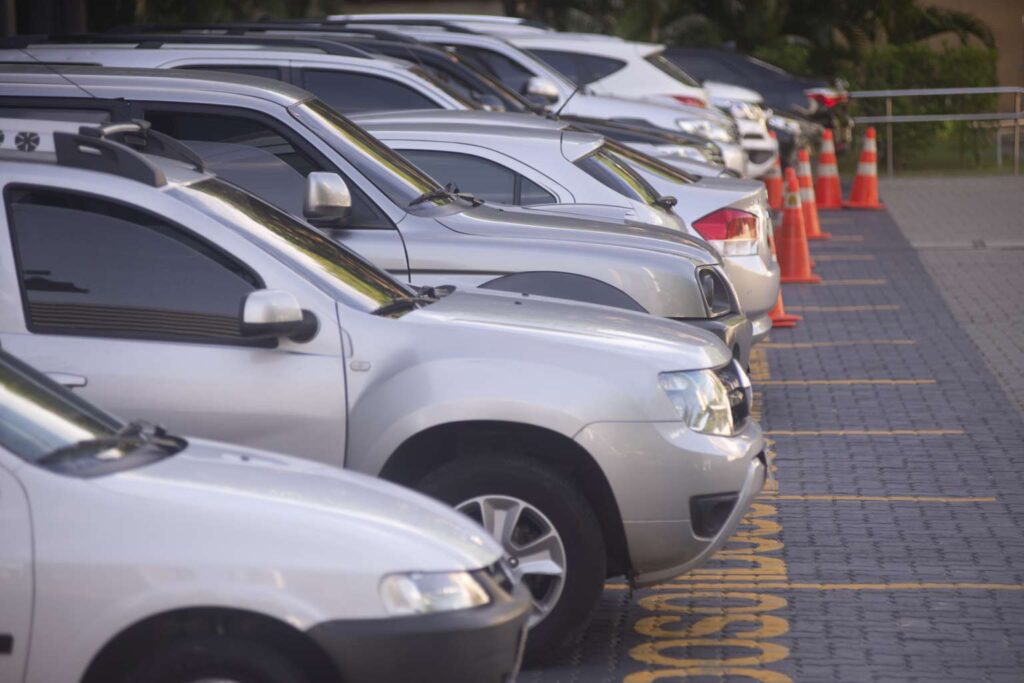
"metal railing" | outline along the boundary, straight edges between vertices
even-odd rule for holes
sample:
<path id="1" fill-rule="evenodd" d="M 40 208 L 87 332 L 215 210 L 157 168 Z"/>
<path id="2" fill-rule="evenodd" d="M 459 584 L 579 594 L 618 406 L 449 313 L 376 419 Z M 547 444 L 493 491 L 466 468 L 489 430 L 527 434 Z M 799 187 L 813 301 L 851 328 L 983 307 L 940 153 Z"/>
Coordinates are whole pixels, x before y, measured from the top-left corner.
<path id="1" fill-rule="evenodd" d="M 886 153 L 887 173 L 891 178 L 894 174 L 893 125 L 899 123 L 913 123 L 967 121 L 1012 121 L 1013 129 L 1013 139 L 1014 175 L 1020 175 L 1021 157 L 1021 129 L 1024 116 L 1022 109 L 1022 98 L 1024 98 L 1024 87 L 966 87 L 962 88 L 942 88 L 857 91 L 849 93 L 851 99 L 884 99 L 886 115 L 882 116 L 859 116 L 854 118 L 854 124 L 886 124 Z M 973 95 L 981 94 L 1008 94 L 1014 96 L 1014 107 L 1012 112 L 1000 112 L 956 114 L 893 115 L 893 99 L 905 97 Z M 996 144 L 1001 144 L 998 136 Z"/>

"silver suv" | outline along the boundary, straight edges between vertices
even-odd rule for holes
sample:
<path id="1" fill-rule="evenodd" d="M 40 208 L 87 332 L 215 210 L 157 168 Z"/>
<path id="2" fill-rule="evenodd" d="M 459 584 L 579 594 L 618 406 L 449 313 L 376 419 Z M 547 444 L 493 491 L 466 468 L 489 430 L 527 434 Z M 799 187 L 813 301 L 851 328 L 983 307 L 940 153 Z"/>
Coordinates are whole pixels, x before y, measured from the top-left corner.
<path id="1" fill-rule="evenodd" d="M 763 435 L 750 413 L 751 389 L 745 373 L 719 340 L 704 331 L 630 311 L 531 296 L 448 288 L 413 290 L 298 220 L 205 171 L 192 152 L 172 139 L 128 125 L 98 130 L 65 122 L 4 120 L 0 184 L 6 209 L 0 223 L 0 335 L 3 347 L 106 409 L 173 424 L 198 436 L 282 451 L 383 477 L 437 497 L 481 522 L 508 550 L 513 573 L 532 591 L 536 610 L 529 647 L 534 654 L 553 647 L 584 624 L 608 576 L 623 575 L 641 586 L 670 578 L 706 561 L 728 538 L 766 479 Z M 330 175 L 310 176 L 305 212 L 314 218 L 343 213 L 346 202 Z"/>
<path id="2" fill-rule="evenodd" d="M 299 172 L 297 187 L 270 183 L 250 169 L 221 165 L 217 173 L 295 215 L 301 215 L 302 178 L 315 171 L 341 174 L 352 197 L 352 211 L 343 219 L 318 222 L 319 227 L 391 273 L 418 285 L 478 286 L 608 304 L 699 325 L 719 335 L 745 367 L 754 333 L 716 256 L 704 243 L 673 230 L 640 224 L 628 226 L 560 215 L 544 215 L 514 207 L 498 207 L 454 196 L 412 164 L 307 92 L 280 82 L 237 75 L 169 70 L 108 69 L 92 67 L 50 67 L 34 66 L 0 66 L 0 115 L 35 116 L 58 108 L 67 116 L 149 120 L 153 128 L 188 143 L 248 145 L 267 150 Z"/>

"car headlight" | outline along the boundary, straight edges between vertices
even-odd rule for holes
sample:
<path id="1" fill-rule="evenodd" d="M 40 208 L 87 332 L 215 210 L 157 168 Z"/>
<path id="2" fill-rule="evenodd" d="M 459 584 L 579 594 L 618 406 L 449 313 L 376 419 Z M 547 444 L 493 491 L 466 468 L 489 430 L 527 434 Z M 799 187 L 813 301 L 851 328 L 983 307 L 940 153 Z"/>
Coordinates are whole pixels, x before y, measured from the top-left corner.
<path id="1" fill-rule="evenodd" d="M 793 134 L 799 134 L 801 131 L 801 127 L 799 122 L 793 119 L 783 116 L 775 115 L 768 118 L 768 125 L 773 128 L 784 130 Z"/>
<path id="2" fill-rule="evenodd" d="M 701 147 L 686 145 L 661 145 L 653 147 L 652 151 L 655 157 L 670 158 L 674 157 L 693 160 L 705 163 L 712 163 L 713 159 L 710 153 Z"/>
<path id="3" fill-rule="evenodd" d="M 381 582 L 379 590 L 381 598 L 388 612 L 397 615 L 423 614 L 461 610 L 488 604 L 490 600 L 488 593 L 472 575 L 466 572 L 452 572 L 450 573 L 405 573 L 386 575 Z"/>
<path id="4" fill-rule="evenodd" d="M 702 433 L 728 436 L 734 433 L 733 417 L 728 389 L 713 370 L 664 372 L 659 375 L 659 383 L 676 409 L 680 418 L 689 428 Z"/>
<path id="5" fill-rule="evenodd" d="M 710 132 L 708 122 L 700 120 L 694 120 L 678 119 L 677 124 L 681 130 L 687 133 L 708 137 Z"/>

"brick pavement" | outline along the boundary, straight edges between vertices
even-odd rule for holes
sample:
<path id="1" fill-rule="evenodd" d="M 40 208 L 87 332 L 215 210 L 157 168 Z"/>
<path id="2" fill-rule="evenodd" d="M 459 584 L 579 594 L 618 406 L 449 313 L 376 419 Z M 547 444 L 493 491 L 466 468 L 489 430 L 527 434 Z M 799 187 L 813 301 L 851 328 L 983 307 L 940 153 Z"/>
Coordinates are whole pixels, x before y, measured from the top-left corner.
<path id="1" fill-rule="evenodd" d="M 629 598 L 621 584 L 610 584 L 590 630 L 562 660 L 521 676 L 526 683 L 561 681 L 679 681 L 709 678 L 742 681 L 1024 681 L 1024 531 L 1024 421 L 993 374 L 964 321 L 956 317 L 920 259 L 886 212 L 848 212 L 826 215 L 824 228 L 841 238 L 812 245 L 818 272 L 828 280 L 885 280 L 884 285 L 786 286 L 786 307 L 801 308 L 806 320 L 795 329 L 773 332 L 757 363 L 764 426 L 773 436 L 780 493 L 762 497 L 728 549 L 709 567 Z M 852 379 L 917 380 L 912 384 L 777 384 L 778 380 L 848 380 Z"/>

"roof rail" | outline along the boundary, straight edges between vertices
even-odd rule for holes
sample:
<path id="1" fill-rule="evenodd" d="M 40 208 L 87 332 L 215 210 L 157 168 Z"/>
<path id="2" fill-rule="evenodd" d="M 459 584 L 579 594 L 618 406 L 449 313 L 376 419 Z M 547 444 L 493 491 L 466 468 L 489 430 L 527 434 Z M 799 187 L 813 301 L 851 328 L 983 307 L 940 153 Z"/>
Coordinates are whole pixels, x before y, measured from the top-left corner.
<path id="1" fill-rule="evenodd" d="M 325 22 L 326 25 L 349 26 L 369 25 L 378 26 L 396 26 L 427 27 L 440 28 L 452 33 L 473 34 L 478 34 L 479 32 L 449 21 L 433 19 L 380 19 L 376 20 L 364 19 L 332 19 Z"/>
<path id="2" fill-rule="evenodd" d="M 253 22 L 237 22 L 182 24 L 160 24 L 116 27 L 107 31 L 108 35 L 120 35 L 131 34 L 136 35 L 159 34 L 216 36 L 251 36 L 274 31 L 287 31 L 287 34 L 269 34 L 283 37 L 302 34 L 318 34 L 334 36 L 338 38 L 353 37 L 364 37 L 410 43 L 421 43 L 417 39 L 397 31 L 367 26 L 356 26 L 348 27 L 315 20 L 300 22 L 280 20 Z"/>
<path id="3" fill-rule="evenodd" d="M 168 183 L 163 171 L 143 156 L 127 146 L 113 141 L 90 135 L 61 132 L 53 133 L 53 142 L 58 165 L 102 172 L 138 181 L 153 187 L 160 187 Z"/>
<path id="4" fill-rule="evenodd" d="M 478 14 L 440 13 L 368 13 L 328 15 L 327 20 L 361 19 L 388 23 L 398 20 L 420 21 L 427 20 L 438 20 L 450 22 L 485 23 L 500 25 L 529 26 L 535 28 L 550 30 L 550 26 L 542 21 L 522 18 L 497 15 Z"/>
<path id="5" fill-rule="evenodd" d="M 157 49 L 185 44 L 229 45 L 247 44 L 282 48 L 305 48 L 318 50 L 326 54 L 366 59 L 372 57 L 368 52 L 338 41 L 312 37 L 283 35 L 191 34 L 175 34 L 159 35 L 146 33 L 134 34 L 99 34 L 18 36 L 9 38 L 0 38 L 0 49 L 23 49 L 31 46 L 71 44 L 136 44 L 136 49 Z"/>
<path id="6" fill-rule="evenodd" d="M 95 126 L 82 126 L 79 130 L 80 135 L 99 139 L 115 141 L 141 153 L 149 154 L 185 163 L 192 166 L 198 171 L 204 171 L 204 162 L 190 147 L 172 137 L 151 129 L 151 123 L 139 118 L 123 122 L 116 122 Z"/>

